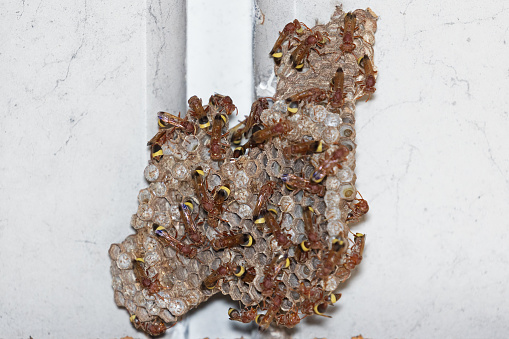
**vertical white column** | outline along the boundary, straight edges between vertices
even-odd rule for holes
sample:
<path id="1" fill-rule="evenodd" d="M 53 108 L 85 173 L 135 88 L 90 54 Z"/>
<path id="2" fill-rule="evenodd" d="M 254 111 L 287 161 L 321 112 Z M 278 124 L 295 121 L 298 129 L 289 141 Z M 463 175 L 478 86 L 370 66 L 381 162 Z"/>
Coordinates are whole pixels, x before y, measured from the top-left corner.
<path id="1" fill-rule="evenodd" d="M 147 98 L 147 133 L 148 139 L 157 132 L 157 111 L 167 111 L 173 114 L 180 112 L 184 115 L 186 110 L 186 7 L 186 1 L 178 0 L 163 1 L 147 0 L 147 40 L 146 44 L 147 84 L 146 88 Z"/>
<path id="2" fill-rule="evenodd" d="M 276 81 L 274 71 L 274 63 L 273 59 L 269 57 L 269 53 L 280 32 L 286 24 L 296 19 L 311 27 L 318 23 L 324 23 L 328 22 L 338 2 L 331 0 L 299 1 L 295 0 L 291 1 L 283 0 L 255 0 L 254 35 L 253 57 L 254 77 L 254 87 L 256 97 L 269 96 L 275 93 Z"/>
<path id="3" fill-rule="evenodd" d="M 217 0 L 213 1 L 201 0 L 193 0 L 188 3 L 187 60 L 187 98 L 196 95 L 203 100 L 203 104 L 207 104 L 210 96 L 216 92 L 221 94 L 230 96 L 239 111 L 239 115 L 230 117 L 230 126 L 234 125 L 237 118 L 241 119 L 244 115 L 249 114 L 252 102 L 252 83 L 252 26 L 251 22 L 252 6 L 251 1 L 241 1 Z"/>

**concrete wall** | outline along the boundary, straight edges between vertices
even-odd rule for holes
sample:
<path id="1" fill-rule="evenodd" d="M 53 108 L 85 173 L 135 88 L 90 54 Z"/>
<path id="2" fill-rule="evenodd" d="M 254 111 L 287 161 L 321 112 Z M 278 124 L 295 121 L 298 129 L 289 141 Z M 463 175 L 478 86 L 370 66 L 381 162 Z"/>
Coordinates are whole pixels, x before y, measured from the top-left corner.
<path id="1" fill-rule="evenodd" d="M 187 24 L 167 19 L 170 11 L 184 8 L 166 7 L 161 2 L 79 1 L 56 4 L 27 0 L 0 3 L 0 280 L 0 338 L 117 338 L 127 335 L 144 337 L 130 326 L 126 311 L 114 306 L 107 251 L 111 243 L 118 242 L 133 231 L 129 225 L 130 215 L 136 211 L 138 191 L 147 185 L 142 177 L 148 154 L 145 144 L 151 133 L 154 110 L 182 110 L 182 95 L 168 89 L 170 66 L 180 63 L 169 56 L 177 42 L 170 42 L 173 22 L 187 28 L 187 84 L 178 81 L 188 94 L 207 98 L 213 91 L 230 95 L 244 114 L 249 110 L 254 87 L 250 79 L 251 3 L 189 1 Z M 506 65 L 509 12 L 499 3 L 462 2 L 460 7 L 443 1 L 419 2 L 395 0 L 383 4 L 365 1 L 343 3 L 345 10 L 370 7 L 379 15 L 374 58 L 380 72 L 373 100 L 357 106 L 357 186 L 372 207 L 366 220 L 353 229 L 368 234 L 363 264 L 342 290 L 343 298 L 331 314 L 335 319 L 306 319 L 300 328 L 289 332 L 296 338 L 331 337 L 347 338 L 360 333 L 369 338 L 489 337 L 502 339 L 509 331 L 507 250 L 509 185 L 508 101 L 509 69 Z M 227 321 L 226 312 L 231 303 L 216 298 L 195 312 L 177 329 L 191 338 L 216 337 L 258 337 L 251 327 Z M 272 24 L 280 30 L 294 15 L 311 26 L 333 8 L 330 3 L 298 12 L 303 3 L 290 2 Z M 165 77 L 155 76 L 157 59 Z M 265 10 L 261 0 L 254 8 Z"/>

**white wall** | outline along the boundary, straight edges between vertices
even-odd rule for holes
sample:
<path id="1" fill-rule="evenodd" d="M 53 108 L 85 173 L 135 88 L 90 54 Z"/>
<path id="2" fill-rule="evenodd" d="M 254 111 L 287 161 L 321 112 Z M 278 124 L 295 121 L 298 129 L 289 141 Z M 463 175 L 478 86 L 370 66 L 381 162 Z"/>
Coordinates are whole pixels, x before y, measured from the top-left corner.
<path id="1" fill-rule="evenodd" d="M 374 58 L 380 73 L 373 99 L 357 106 L 357 186 L 371 205 L 367 220 L 353 229 L 368 234 L 363 265 L 342 290 L 340 305 L 332 314 L 334 318 L 305 321 L 292 334 L 297 338 L 330 337 L 346 338 L 360 333 L 369 338 L 489 337 L 502 339 L 509 330 L 507 249 L 509 185 L 508 103 L 508 12 L 501 3 L 480 3 L 466 0 L 458 7 L 446 1 L 419 2 L 394 0 L 383 4 L 365 1 L 343 3 L 345 10 L 370 7 L 379 15 Z M 0 338 L 91 338 L 144 337 L 129 324 L 126 310 L 114 306 L 107 251 L 111 243 L 118 242 L 134 231 L 129 226 L 130 215 L 136 211 L 136 193 L 146 185 L 142 173 L 147 159 L 148 113 L 147 41 L 148 7 L 159 3 L 79 1 L 62 4 L 26 0 L 0 3 L 0 282 Z M 249 110 L 253 88 L 250 77 L 250 1 L 232 3 L 193 1 L 188 1 L 188 52 L 187 97 L 194 94 L 207 99 L 214 91 L 231 96 L 243 114 Z M 228 302 L 215 300 L 191 314 L 189 338 L 250 336 L 251 327 L 227 321 Z M 316 8 L 318 18 L 328 9 L 326 5 Z"/>
<path id="2" fill-rule="evenodd" d="M 110 286 L 108 248 L 110 244 L 124 238 L 129 229 L 129 215 L 137 209 L 136 194 L 144 186 L 143 171 L 145 164 L 146 123 L 145 118 L 146 87 L 145 56 L 145 5 L 141 3 L 82 1 L 59 3 L 26 0 L 0 3 L 0 98 L 1 122 L 0 145 L 0 255 L 2 259 L 0 279 L 0 338 L 38 338 L 93 337 L 110 338 L 122 333 L 137 335 L 131 328 L 127 316 L 114 305 Z"/>

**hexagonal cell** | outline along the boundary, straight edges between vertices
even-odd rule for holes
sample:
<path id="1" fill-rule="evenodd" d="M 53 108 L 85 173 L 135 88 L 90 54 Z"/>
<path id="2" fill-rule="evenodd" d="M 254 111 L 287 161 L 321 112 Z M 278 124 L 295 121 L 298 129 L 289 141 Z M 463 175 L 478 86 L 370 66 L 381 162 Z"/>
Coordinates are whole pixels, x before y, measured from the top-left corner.
<path id="1" fill-rule="evenodd" d="M 114 298 L 114 300 L 117 306 L 122 307 L 124 306 L 125 302 L 123 295 L 120 291 L 115 291 Z"/>
<path id="2" fill-rule="evenodd" d="M 164 322 L 168 323 L 172 323 L 178 320 L 177 319 L 177 318 L 171 314 L 168 310 L 161 310 L 160 314 L 159 312 L 159 316 Z"/>
<path id="3" fill-rule="evenodd" d="M 202 299 L 202 295 L 200 291 L 197 289 L 195 290 L 190 290 L 185 297 L 185 302 L 186 300 L 187 305 L 192 306 L 196 306 L 200 303 Z"/>
<path id="4" fill-rule="evenodd" d="M 160 247 L 159 241 L 152 237 L 146 237 L 143 245 L 145 252 L 147 252 L 152 251 Z"/>
<path id="5" fill-rule="evenodd" d="M 299 280 L 295 274 L 290 274 L 289 276 L 288 283 L 289 287 L 294 289 L 299 287 L 300 283 L 299 284 Z"/>
<path id="6" fill-rule="evenodd" d="M 281 310 L 285 312 L 289 311 L 293 306 L 293 301 L 289 300 L 290 299 L 285 298 L 282 303 L 281 306 Z"/>
<path id="7" fill-rule="evenodd" d="M 149 222 L 143 221 L 139 218 L 138 218 L 137 214 L 133 214 L 131 220 L 131 226 L 136 230 L 140 229 L 147 226 Z"/>
<path id="8" fill-rule="evenodd" d="M 343 168 L 337 171 L 336 176 L 342 183 L 348 182 L 352 182 L 354 179 L 355 174 L 354 173 L 352 169 L 348 167 L 343 167 Z M 335 187 L 333 188 L 329 188 L 332 189 L 339 189 Z"/>
<path id="9" fill-rule="evenodd" d="M 117 244 L 112 244 L 110 247 L 109 251 L 109 255 L 112 260 L 117 260 L 117 259 L 121 253 L 121 249 L 119 245 Z"/>
<path id="10" fill-rule="evenodd" d="M 254 248 L 250 247 L 244 249 L 243 254 L 246 261 L 249 265 L 256 265 L 257 263 L 255 257 L 256 252 Z"/>
<path id="11" fill-rule="evenodd" d="M 229 223 L 233 225 L 239 225 L 241 220 L 241 219 L 237 214 L 233 213 L 228 213 L 228 212 L 223 216 L 225 216 Z"/>
<path id="12" fill-rule="evenodd" d="M 133 300 L 125 300 L 125 301 L 124 305 L 126 309 L 127 309 L 130 314 L 134 314 L 136 310 L 137 307 Z"/>
<path id="13" fill-rule="evenodd" d="M 138 196 L 138 200 L 139 204 L 148 204 L 150 201 L 154 196 L 150 190 L 146 188 L 139 191 Z"/>
<path id="14" fill-rule="evenodd" d="M 238 187 L 236 190 L 233 191 L 233 198 L 238 202 L 235 202 L 235 206 L 237 207 L 232 207 L 234 208 L 238 208 L 239 204 L 237 203 L 240 203 L 245 204 L 248 200 L 251 195 L 247 189 Z M 234 211 L 231 206 L 230 205 L 230 210 Z"/>
<path id="15" fill-rule="evenodd" d="M 186 313 L 188 308 L 187 305 L 185 301 L 181 299 L 175 298 L 170 301 L 169 304 L 168 310 L 175 316 L 180 316 Z"/>
<path id="16" fill-rule="evenodd" d="M 262 239 L 257 239 L 257 240 L 253 247 L 256 251 L 256 252 L 260 253 L 264 252 L 267 248 L 267 244 L 266 240 Z"/>
<path id="17" fill-rule="evenodd" d="M 250 297 L 253 301 L 257 303 L 264 299 L 263 298 L 262 294 L 257 290 L 254 285 L 252 285 L 248 293 Z"/>
<path id="18" fill-rule="evenodd" d="M 175 276 L 178 280 L 182 280 L 183 281 L 187 280 L 188 274 L 187 269 L 184 267 L 179 267 L 175 272 Z"/>
<path id="19" fill-rule="evenodd" d="M 276 177 L 280 177 L 282 174 L 281 170 L 282 168 L 278 161 L 274 160 L 272 160 L 268 163 L 267 170 L 270 176 Z"/>
<path id="20" fill-rule="evenodd" d="M 352 185 L 348 183 L 347 184 L 343 184 L 341 185 L 339 190 L 340 194 L 339 194 L 342 199 L 349 200 L 353 200 L 355 199 L 356 191 L 355 187 Z"/>
<path id="21" fill-rule="evenodd" d="M 295 269 L 294 270 L 296 276 L 300 279 L 306 279 L 310 277 L 311 271 L 306 265 L 298 264 L 297 264 Z"/>
<path id="22" fill-rule="evenodd" d="M 256 262 L 261 266 L 264 266 L 268 264 L 268 259 L 266 255 L 262 253 L 258 253 L 255 257 Z"/>
<path id="23" fill-rule="evenodd" d="M 135 284 L 124 284 L 122 291 L 122 293 L 125 298 L 132 299 L 137 291 Z"/>
<path id="24" fill-rule="evenodd" d="M 246 187 L 249 181 L 249 176 L 243 171 L 238 171 L 235 175 L 235 183 L 238 188 L 238 186 L 242 187 Z"/>
<path id="25" fill-rule="evenodd" d="M 286 230 L 291 231 L 293 220 L 294 219 L 291 214 L 288 213 L 284 213 L 286 214 L 283 214 L 281 222 L 281 227 Z"/>
<path id="26" fill-rule="evenodd" d="M 209 189 L 215 188 L 215 187 L 220 185 L 222 181 L 220 176 L 216 174 L 209 174 L 207 178 L 207 181 Z"/>
<path id="27" fill-rule="evenodd" d="M 132 236 L 128 236 L 121 245 L 121 246 L 125 252 L 130 253 L 136 252 L 137 244 L 136 238 L 134 235 L 130 235 Z"/>
<path id="28" fill-rule="evenodd" d="M 250 206 L 245 204 L 243 204 L 239 206 L 237 214 L 239 214 L 237 215 L 243 219 L 246 219 L 251 218 L 252 214 L 252 210 Z"/>
<path id="29" fill-rule="evenodd" d="M 348 124 L 345 124 L 341 125 L 339 130 L 340 134 L 341 137 L 348 138 L 352 140 L 355 138 L 355 132 L 353 126 L 352 126 Z"/>
<path id="30" fill-rule="evenodd" d="M 332 144 L 337 142 L 340 136 L 340 134 L 336 127 L 327 127 L 323 129 L 322 140 L 327 144 Z"/>
<path id="31" fill-rule="evenodd" d="M 340 143 L 348 148 L 349 151 L 352 152 L 355 150 L 356 146 L 356 144 L 349 139 L 345 138 L 340 140 Z"/>
<path id="32" fill-rule="evenodd" d="M 221 260 L 219 258 L 215 258 L 217 259 L 214 259 L 210 266 L 210 269 L 213 270 L 217 270 L 221 264 Z"/>
<path id="33" fill-rule="evenodd" d="M 146 322 L 151 320 L 151 316 L 148 314 L 147 310 L 143 307 L 137 307 L 135 312 L 134 312 L 138 319 L 142 322 Z"/>
<path id="34" fill-rule="evenodd" d="M 210 274 L 212 269 L 208 267 L 210 266 L 202 265 L 199 270 L 199 275 L 204 278 Z"/>
<path id="35" fill-rule="evenodd" d="M 131 269 L 132 267 L 132 258 L 126 253 L 121 253 L 116 260 L 118 268 L 123 269 Z"/>
<path id="36" fill-rule="evenodd" d="M 311 265 L 310 269 L 313 271 L 315 271 L 320 267 L 322 262 L 316 257 L 313 257 L 311 261 Z"/>
<path id="37" fill-rule="evenodd" d="M 144 173 L 146 180 L 150 182 L 154 181 L 158 179 L 160 174 L 158 167 L 153 164 L 149 164 L 145 169 Z"/>
<path id="38" fill-rule="evenodd" d="M 174 167 L 172 169 L 171 173 L 174 178 L 181 181 L 187 178 L 190 174 L 188 169 L 184 165 L 180 163 L 176 163 Z"/>
<path id="39" fill-rule="evenodd" d="M 319 214 L 318 215 L 322 214 L 322 215 L 324 214 L 326 209 L 326 205 L 325 205 L 324 201 L 318 201 L 314 206 L 315 214 Z"/>
<path id="40" fill-rule="evenodd" d="M 297 203 L 300 203 L 304 195 L 304 193 L 301 189 L 299 192 L 295 193 L 294 197 L 294 201 Z"/>
<path id="41" fill-rule="evenodd" d="M 289 196 L 281 196 L 281 198 L 279 200 L 279 207 L 281 208 L 281 212 L 284 213 L 288 213 L 294 209 L 295 207 L 295 203 L 293 199 Z"/>
<path id="42" fill-rule="evenodd" d="M 242 293 L 240 300 L 242 303 L 243 304 L 248 306 L 252 304 L 253 302 L 253 300 L 249 294 L 250 293 Z"/>
<path id="43" fill-rule="evenodd" d="M 192 135 L 188 135 L 184 140 L 182 143 L 182 146 L 187 152 L 192 153 L 197 151 L 200 143 L 198 138 L 197 137 Z"/>
<path id="44" fill-rule="evenodd" d="M 149 220 L 153 217 L 154 213 L 154 209 L 148 204 L 144 203 L 139 205 L 137 214 L 140 219 L 145 221 Z"/>

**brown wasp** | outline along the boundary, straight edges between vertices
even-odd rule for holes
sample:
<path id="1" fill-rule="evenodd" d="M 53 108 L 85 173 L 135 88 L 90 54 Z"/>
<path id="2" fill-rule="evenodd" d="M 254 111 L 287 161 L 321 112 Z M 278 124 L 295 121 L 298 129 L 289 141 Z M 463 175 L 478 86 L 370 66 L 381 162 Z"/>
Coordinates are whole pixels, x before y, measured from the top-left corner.
<path id="1" fill-rule="evenodd" d="M 284 292 L 278 288 L 271 298 L 268 303 L 269 305 L 266 313 L 258 315 L 255 320 L 256 324 L 258 324 L 261 331 L 267 329 L 274 319 L 279 311 L 283 300 L 285 296 Z"/>
<path id="2" fill-rule="evenodd" d="M 238 309 L 230 308 L 228 311 L 229 319 L 231 320 L 238 321 L 244 323 L 249 323 L 255 320 L 257 316 L 257 309 L 253 307 L 253 308 L 236 310 Z"/>
<path id="3" fill-rule="evenodd" d="M 186 236 L 197 245 L 199 246 L 205 243 L 206 240 L 208 240 L 207 237 L 202 234 L 198 231 L 196 226 L 195 221 L 192 217 L 191 212 L 192 214 L 193 207 L 192 203 L 188 201 L 179 205 L 179 211 L 180 215 L 185 227 L 186 231 Z"/>
<path id="4" fill-rule="evenodd" d="M 208 190 L 206 186 L 205 176 L 202 166 L 198 166 L 192 174 L 193 183 L 196 196 L 201 205 L 204 210 L 208 212 L 213 210 L 215 206 L 213 199 L 209 195 Z"/>
<path id="5" fill-rule="evenodd" d="M 158 317 L 151 321 L 141 322 L 135 314 L 130 317 L 130 321 L 132 322 L 136 329 L 142 330 L 151 336 L 157 336 L 162 334 L 169 328 L 173 327 L 177 323 L 175 322 L 171 327 L 167 327 L 163 321 Z"/>
<path id="6" fill-rule="evenodd" d="M 322 48 L 330 39 L 327 33 L 315 32 L 314 34 L 310 35 L 304 39 L 304 41 L 299 44 L 292 53 L 290 57 L 290 61 L 292 62 L 292 66 L 299 71 L 303 69 L 304 63 L 304 59 L 306 59 L 311 68 L 314 70 L 312 66 L 309 62 L 309 57 L 311 49 L 315 52 L 320 55 L 322 54 L 314 47 Z"/>
<path id="7" fill-rule="evenodd" d="M 311 180 L 316 183 L 320 182 L 328 175 L 332 174 L 335 166 L 339 166 L 341 168 L 340 162 L 343 162 L 349 153 L 348 147 L 341 145 L 330 154 L 326 154 L 325 158 L 320 160 L 320 165 L 316 171 L 312 174 Z"/>
<path id="8" fill-rule="evenodd" d="M 224 96 L 216 93 L 215 95 L 211 96 L 209 100 L 209 104 L 212 105 L 220 110 L 223 110 L 227 115 L 231 115 L 234 111 L 238 111 L 232 100 L 229 96 Z"/>
<path id="9" fill-rule="evenodd" d="M 266 210 L 261 213 L 262 217 L 257 219 L 255 222 L 256 224 L 265 223 L 269 227 L 270 231 L 274 236 L 279 246 L 280 246 L 284 249 L 287 249 L 293 245 L 287 234 L 283 233 L 280 225 L 277 221 L 275 217 L 277 214 L 276 210 L 270 209 L 271 210 Z"/>
<path id="10" fill-rule="evenodd" d="M 270 52 L 270 56 L 273 57 L 276 64 L 280 63 L 282 56 L 282 50 L 281 48 L 284 42 L 291 36 L 296 33 L 301 36 L 304 32 L 303 26 L 310 31 L 311 31 L 305 24 L 300 22 L 296 19 L 292 22 L 286 24 L 282 32 L 279 32 L 279 35 L 271 51 Z"/>
<path id="11" fill-rule="evenodd" d="M 210 147 L 209 151 L 211 159 L 217 161 L 224 160 L 223 156 L 226 152 L 226 148 L 230 146 L 221 142 L 221 139 L 229 133 L 222 134 L 222 129 L 227 123 L 227 117 L 223 114 L 218 114 L 214 116 L 211 133 Z"/>
<path id="12" fill-rule="evenodd" d="M 207 112 L 210 108 L 205 109 L 202 105 L 202 100 L 195 95 L 191 97 L 188 101 L 189 106 L 190 108 L 190 112 L 189 112 L 194 118 L 198 120 L 199 127 L 203 129 L 208 128 L 210 125 L 209 118 L 208 120 Z"/>
<path id="13" fill-rule="evenodd" d="M 254 239 L 250 234 L 244 233 L 234 234 L 228 235 L 218 238 L 212 240 L 211 245 L 212 243 L 212 248 L 216 251 L 227 248 L 231 248 L 239 246 L 248 247 L 252 246 Z"/>
<path id="14" fill-rule="evenodd" d="M 251 268 L 247 268 L 245 274 L 240 279 L 246 283 L 251 283 L 254 279 L 256 276 L 256 272 L 255 267 L 249 267 Z"/>
<path id="15" fill-rule="evenodd" d="M 255 144 L 259 145 L 264 143 L 273 137 L 287 134 L 291 129 L 290 123 L 285 120 L 281 121 L 270 127 L 253 133 L 250 139 Z"/>
<path id="16" fill-rule="evenodd" d="M 325 196 L 326 189 L 325 186 L 313 183 L 309 180 L 297 176 L 293 174 L 285 174 L 280 178 L 285 184 L 286 188 L 291 191 L 296 188 L 299 190 L 303 190 L 312 194 L 315 194 L 322 197 Z"/>
<path id="17" fill-rule="evenodd" d="M 223 211 L 222 203 L 228 198 L 230 192 L 228 185 L 213 189 L 214 198 L 211 198 L 206 186 L 205 175 L 202 167 L 198 166 L 192 174 L 193 182 L 196 196 L 202 207 L 208 214 L 207 220 L 209 225 L 216 229 L 219 224 L 220 216 Z"/>
<path id="18" fill-rule="evenodd" d="M 275 320 L 277 325 L 284 326 L 288 328 L 292 328 L 296 326 L 301 320 L 298 309 L 297 309 L 295 305 L 290 311 L 284 314 L 278 315 L 277 315 Z"/>
<path id="19" fill-rule="evenodd" d="M 308 141 L 304 142 L 296 143 L 286 147 L 282 150 L 285 157 L 289 158 L 293 156 L 303 156 L 310 155 L 316 153 L 321 153 L 327 150 L 328 146 L 321 141 L 311 140 L 313 141 Z"/>
<path id="20" fill-rule="evenodd" d="M 223 205 L 225 201 L 229 197 L 230 193 L 229 185 L 227 183 L 226 185 L 215 187 L 212 192 L 214 204 L 214 206 L 211 210 L 207 211 L 208 213 L 207 218 L 208 224 L 215 228 L 219 225 L 219 220 L 224 221 L 221 217 L 221 215 L 223 212 Z"/>
<path id="21" fill-rule="evenodd" d="M 358 62 L 359 66 L 363 68 L 364 72 L 364 81 L 361 86 L 364 92 L 368 94 L 368 98 L 366 99 L 366 103 L 370 99 L 372 94 L 375 92 L 376 88 L 374 87 L 376 83 L 375 75 L 376 71 L 374 71 L 372 63 L 368 56 L 366 54 L 361 58 L 359 58 Z"/>
<path id="22" fill-rule="evenodd" d="M 233 275 L 240 277 L 245 273 L 245 267 L 231 263 L 226 264 L 222 265 L 217 269 L 213 271 L 210 275 L 205 278 L 203 282 L 203 286 L 207 289 L 211 289 L 215 288 L 219 280 L 228 276 Z"/>
<path id="23" fill-rule="evenodd" d="M 342 237 L 338 239 L 334 239 L 332 243 L 332 248 L 325 251 L 325 257 L 320 266 L 316 276 L 321 279 L 325 279 L 332 273 L 333 273 L 341 258 L 346 251 L 348 247 L 348 243 L 346 239 Z"/>
<path id="24" fill-rule="evenodd" d="M 165 246 L 169 246 L 179 253 L 191 259 L 197 256 L 197 249 L 191 245 L 187 245 L 173 237 L 172 237 L 164 227 L 154 224 L 153 228 L 155 233 L 159 237 L 157 237 Z"/>
<path id="25" fill-rule="evenodd" d="M 253 216 L 256 220 L 258 217 L 262 208 L 264 208 L 267 202 L 274 192 L 274 190 L 277 186 L 277 183 L 273 181 L 268 181 L 262 186 L 258 195 L 257 201 L 255 207 L 253 211 Z"/>
<path id="26" fill-rule="evenodd" d="M 306 233 L 308 241 L 303 241 L 300 245 L 303 250 L 307 252 L 311 249 L 320 250 L 325 248 L 322 242 L 319 234 L 316 229 L 315 224 L 313 220 L 314 209 L 310 206 L 305 206 L 307 207 L 303 207 L 303 219 Z"/>
<path id="27" fill-rule="evenodd" d="M 363 251 L 365 243 L 365 235 L 357 232 L 354 236 L 354 244 L 351 249 L 350 253 L 348 253 L 342 266 L 338 268 L 337 272 L 334 274 L 339 277 L 344 281 L 349 277 L 352 270 L 361 262 L 362 258 Z"/>
<path id="28" fill-rule="evenodd" d="M 183 131 L 187 134 L 196 134 L 196 125 L 190 121 L 180 118 L 180 112 L 178 117 L 169 113 L 160 111 L 158 114 L 159 121 L 158 124 L 161 129 L 179 129 Z"/>
<path id="29" fill-rule="evenodd" d="M 244 121 L 244 127 L 236 129 L 233 134 L 231 138 L 232 143 L 236 145 L 240 144 L 241 140 L 242 140 L 242 136 L 247 137 L 249 130 L 256 124 L 260 123 L 260 118 L 262 111 L 269 108 L 269 104 L 268 103 L 267 98 L 258 98 L 252 105 L 249 117 Z"/>
<path id="30" fill-rule="evenodd" d="M 148 276 L 147 271 L 144 266 L 144 260 L 141 258 L 136 258 L 133 263 L 133 271 L 135 275 L 137 281 L 143 288 L 148 290 L 149 295 L 157 294 L 163 287 L 158 279 L 158 272 L 154 277 L 150 278 Z"/>
<path id="31" fill-rule="evenodd" d="M 283 255 L 274 257 L 270 264 L 265 267 L 264 272 L 264 276 L 263 281 L 261 285 L 263 290 L 262 291 L 263 296 L 272 296 L 276 287 L 277 277 L 283 268 L 289 267 L 290 261 L 287 254 Z"/>
<path id="32" fill-rule="evenodd" d="M 340 27 L 340 33 L 343 37 L 343 44 L 339 47 L 344 53 L 348 52 L 352 53 L 356 46 L 354 43 L 354 38 L 360 38 L 360 36 L 355 36 L 355 31 L 359 29 L 356 23 L 356 15 L 349 12 L 345 15 L 344 22 L 344 27 Z"/>
<path id="33" fill-rule="evenodd" d="M 157 163 L 161 160 L 164 155 L 162 148 L 162 145 L 166 142 L 168 133 L 168 130 L 164 129 L 159 131 L 156 134 L 147 144 L 147 146 L 151 146 L 151 159 L 156 161 Z"/>
<path id="34" fill-rule="evenodd" d="M 349 269 L 352 270 L 361 262 L 362 258 L 363 251 L 365 244 L 366 237 L 365 234 L 360 233 L 356 233 L 354 236 L 354 244 L 351 249 L 351 252 L 347 257 L 345 261 L 344 266 Z"/>
<path id="35" fill-rule="evenodd" d="M 254 142 L 252 136 L 251 137 L 244 145 L 235 148 L 232 156 L 232 160 L 234 160 L 245 154 L 246 150 L 257 146 L 257 143 Z M 252 132 L 253 134 L 263 129 L 262 125 L 257 124 L 252 127 Z"/>
<path id="36" fill-rule="evenodd" d="M 355 222 L 359 221 L 359 219 L 369 211 L 369 206 L 366 200 L 364 199 L 363 199 L 362 195 L 358 192 L 361 197 L 360 199 L 356 199 L 357 203 L 354 204 L 350 203 L 348 205 L 351 209 L 351 211 L 347 216 L 346 222 Z"/>
<path id="37" fill-rule="evenodd" d="M 328 103 L 334 108 L 341 108 L 344 103 L 344 97 L 343 93 L 344 89 L 344 74 L 343 70 L 340 66 L 336 72 L 331 82 L 331 97 Z"/>
<path id="38" fill-rule="evenodd" d="M 301 306 L 301 310 L 305 317 L 314 314 L 325 317 L 330 318 L 332 317 L 324 314 L 326 310 L 329 305 L 333 306 L 341 297 L 341 293 L 326 295 L 322 290 L 319 298 L 315 299 L 305 299 Z"/>
<path id="39" fill-rule="evenodd" d="M 318 103 L 323 101 L 327 99 L 327 95 L 325 91 L 319 88 L 311 88 L 306 90 L 299 92 L 289 97 L 285 101 L 289 105 L 287 109 L 289 113 L 293 114 L 298 111 L 298 103 L 302 101 L 309 103 L 313 102 Z"/>

